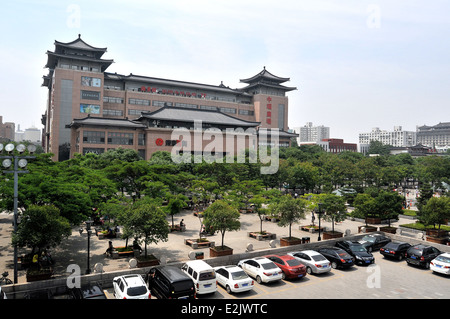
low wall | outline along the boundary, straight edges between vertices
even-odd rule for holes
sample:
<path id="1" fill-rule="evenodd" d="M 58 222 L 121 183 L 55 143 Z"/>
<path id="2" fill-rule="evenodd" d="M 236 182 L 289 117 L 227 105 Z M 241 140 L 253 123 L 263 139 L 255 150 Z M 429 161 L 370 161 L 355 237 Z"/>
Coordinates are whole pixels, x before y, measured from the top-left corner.
<path id="1" fill-rule="evenodd" d="M 316 249 L 327 246 L 334 246 L 336 241 L 344 240 L 357 241 L 361 239 L 365 234 L 349 235 L 342 238 L 326 240 L 318 242 L 308 243 L 290 246 L 251 251 L 245 253 L 235 254 L 227 256 L 205 259 L 203 260 L 213 267 L 225 265 L 237 264 L 241 260 L 271 254 L 285 254 L 289 252 L 300 250 Z M 74 279 L 69 276 L 27 283 L 23 283 L 12 285 L 2 286 L 2 288 L 9 297 L 14 296 L 18 299 L 24 298 L 25 294 L 30 292 L 50 289 L 53 294 L 64 293 L 68 284 L 74 283 Z M 101 284 L 103 288 L 110 288 L 114 277 L 130 274 L 138 274 L 145 275 L 153 267 L 146 267 L 144 268 L 133 268 L 101 273 L 95 273 L 80 276 L 81 285 L 93 282 Z M 404 236 L 380 232 L 375 232 L 383 234 L 389 237 L 394 241 L 399 241 L 408 242 L 413 245 L 421 243 L 436 247 L 443 252 L 450 252 L 450 246 L 428 242 L 422 240 Z M 173 266 L 181 268 L 182 264 L 187 261 L 181 261 L 167 264 Z"/>

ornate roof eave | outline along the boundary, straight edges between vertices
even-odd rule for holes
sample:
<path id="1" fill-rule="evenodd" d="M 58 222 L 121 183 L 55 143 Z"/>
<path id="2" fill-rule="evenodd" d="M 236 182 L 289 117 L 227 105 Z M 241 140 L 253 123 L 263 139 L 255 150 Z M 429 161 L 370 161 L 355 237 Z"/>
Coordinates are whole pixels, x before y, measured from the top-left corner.
<path id="1" fill-rule="evenodd" d="M 62 54 L 54 53 L 56 52 L 47 51 L 46 53 L 48 56 L 47 65 L 46 63 L 45 68 L 49 68 L 51 69 L 55 68 L 57 61 L 58 58 L 72 59 L 75 60 L 90 62 L 94 62 L 102 64 L 102 71 L 106 70 L 113 62 L 114 64 L 114 60 L 108 60 L 91 58 L 83 56 L 75 56 Z"/>
<path id="2" fill-rule="evenodd" d="M 269 87 L 282 90 L 286 92 L 296 90 L 298 89 L 295 87 L 288 87 L 281 85 L 270 84 L 263 82 L 255 82 L 257 83 L 253 83 L 241 89 L 247 91 L 254 87 L 261 86 Z"/>
<path id="3" fill-rule="evenodd" d="M 265 66 L 263 69 L 263 70 L 254 76 L 246 79 L 241 79 L 240 82 L 243 83 L 252 83 L 256 81 L 259 81 L 259 79 L 264 78 L 268 79 L 271 81 L 281 83 L 285 82 L 290 81 L 290 78 L 284 78 L 276 76 L 266 70 Z"/>
<path id="4" fill-rule="evenodd" d="M 68 128 L 77 128 L 83 126 L 88 126 L 93 127 L 91 126 L 112 127 L 120 127 L 133 129 L 146 128 L 147 126 L 137 122 L 126 119 L 120 119 L 100 117 L 94 117 L 90 115 L 86 117 L 81 119 L 73 119 L 71 123 L 65 126 Z"/>
<path id="5" fill-rule="evenodd" d="M 67 47 L 79 49 L 101 52 L 105 53 L 107 50 L 107 48 L 100 48 L 92 46 L 87 43 L 81 39 L 81 35 L 79 34 L 77 39 L 73 41 L 69 42 L 66 43 L 55 40 L 54 45 L 57 46 Z M 81 42 L 82 46 L 79 45 Z"/>
<path id="6" fill-rule="evenodd" d="M 216 85 L 204 84 L 192 82 L 188 82 L 176 80 L 165 79 L 131 74 L 127 75 L 122 75 L 115 73 L 109 73 L 105 72 L 105 79 L 109 78 L 113 80 L 132 81 L 147 83 L 153 83 L 161 85 L 173 86 L 188 87 L 194 89 L 200 89 L 212 91 L 217 91 L 235 94 L 240 95 L 251 96 L 246 92 L 242 91 L 241 89 L 233 89 L 222 84 L 217 86 Z"/>

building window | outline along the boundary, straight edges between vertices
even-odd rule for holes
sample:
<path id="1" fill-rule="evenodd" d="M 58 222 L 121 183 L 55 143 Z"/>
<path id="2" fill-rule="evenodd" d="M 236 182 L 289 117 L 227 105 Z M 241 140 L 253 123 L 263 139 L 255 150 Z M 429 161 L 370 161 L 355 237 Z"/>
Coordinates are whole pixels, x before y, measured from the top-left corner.
<path id="1" fill-rule="evenodd" d="M 146 112 L 144 110 L 132 109 L 128 109 L 128 115 L 133 115 L 140 116 L 142 112 Z"/>
<path id="2" fill-rule="evenodd" d="M 165 106 L 173 106 L 173 103 L 172 102 L 156 101 L 152 101 L 152 106 L 164 107 Z"/>
<path id="3" fill-rule="evenodd" d="M 124 103 L 124 99 L 119 97 L 114 97 L 104 96 L 103 101 L 104 102 L 109 103 L 122 104 Z"/>
<path id="4" fill-rule="evenodd" d="M 247 110 L 241 109 L 239 111 L 239 115 L 248 115 L 252 116 L 254 115 L 254 111 Z"/>
<path id="5" fill-rule="evenodd" d="M 100 78 L 96 78 L 84 76 L 82 76 L 81 79 L 81 84 L 82 86 L 97 87 L 101 87 L 101 80 Z"/>
<path id="6" fill-rule="evenodd" d="M 207 110 L 216 111 L 218 110 L 216 106 L 200 105 L 200 109 Z"/>
<path id="7" fill-rule="evenodd" d="M 103 115 L 110 116 L 123 116 L 123 111 L 121 110 L 105 109 L 103 109 Z"/>
<path id="8" fill-rule="evenodd" d="M 89 153 L 93 153 L 98 155 L 104 153 L 104 148 L 83 148 L 83 155 L 85 155 Z"/>
<path id="9" fill-rule="evenodd" d="M 220 112 L 225 113 L 236 114 L 236 109 L 232 108 L 220 107 L 219 110 Z"/>
<path id="10" fill-rule="evenodd" d="M 188 108 L 193 109 L 197 109 L 198 107 L 198 105 L 185 103 L 175 103 L 176 108 L 177 107 Z"/>
<path id="11" fill-rule="evenodd" d="M 108 135 L 108 144 L 125 145 L 132 145 L 134 144 L 133 133 L 110 132 L 109 132 Z"/>
<path id="12" fill-rule="evenodd" d="M 141 133 L 139 133 L 138 136 L 138 145 L 145 145 L 145 134 Z"/>
<path id="13" fill-rule="evenodd" d="M 105 142 L 105 132 L 95 131 L 83 131 L 83 143 L 98 144 L 104 144 Z"/>
<path id="14" fill-rule="evenodd" d="M 129 98 L 129 104 L 135 105 L 139 105 L 150 106 L 150 100 L 141 99 Z"/>

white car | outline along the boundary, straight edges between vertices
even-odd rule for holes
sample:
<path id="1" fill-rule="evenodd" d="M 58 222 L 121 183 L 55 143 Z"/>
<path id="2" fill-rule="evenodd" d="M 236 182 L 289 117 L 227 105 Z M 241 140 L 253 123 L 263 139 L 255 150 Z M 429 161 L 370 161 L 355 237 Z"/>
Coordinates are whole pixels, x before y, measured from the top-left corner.
<path id="1" fill-rule="evenodd" d="M 430 262 L 430 269 L 435 272 L 441 273 L 446 275 L 450 275 L 450 253 L 444 253 L 442 254 L 441 254 Z"/>
<path id="2" fill-rule="evenodd" d="M 254 281 L 239 267 L 234 265 L 230 265 L 228 266 L 220 266 L 214 268 L 216 274 L 216 278 L 219 284 L 225 288 L 228 293 L 235 293 L 248 291 L 253 289 L 254 285 Z"/>
<path id="3" fill-rule="evenodd" d="M 291 252 L 287 254 L 295 258 L 305 265 L 308 274 L 314 273 L 315 274 L 323 273 L 331 271 L 331 263 L 323 255 L 316 251 L 312 250 L 305 250 L 303 251 Z"/>
<path id="4" fill-rule="evenodd" d="M 114 277 L 113 282 L 114 294 L 116 299 L 151 299 L 151 294 L 147 287 L 147 286 L 141 275 L 126 275 L 122 276 Z"/>
<path id="5" fill-rule="evenodd" d="M 263 257 L 257 257 L 250 259 L 246 259 L 239 261 L 238 266 L 242 268 L 249 276 L 255 278 L 258 283 L 264 282 L 265 283 L 276 281 L 282 279 L 282 270 L 277 266 L 273 262 L 267 258 Z"/>

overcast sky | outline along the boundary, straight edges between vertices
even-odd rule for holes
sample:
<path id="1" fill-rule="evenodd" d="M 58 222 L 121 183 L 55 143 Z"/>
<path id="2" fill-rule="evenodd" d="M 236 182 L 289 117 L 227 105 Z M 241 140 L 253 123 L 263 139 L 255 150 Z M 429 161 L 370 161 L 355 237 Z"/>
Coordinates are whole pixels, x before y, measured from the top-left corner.
<path id="1" fill-rule="evenodd" d="M 285 85 L 298 87 L 296 91 L 289 92 L 289 128 L 296 128 L 312 121 L 314 125 L 329 125 L 331 138 L 342 138 L 347 142 L 358 143 L 358 133 L 368 132 L 375 127 L 390 131 L 396 126 L 415 131 L 417 125 L 434 125 L 440 122 L 450 122 L 450 2 L 445 0 L 422 1 L 414 0 L 337 0 L 333 1 L 317 0 L 270 1 L 266 0 L 204 0 L 154 1 L 150 0 L 40 1 L 15 0 L 2 3 L 0 63 L 2 74 L 0 89 L 2 122 L 14 122 L 23 129 L 33 126 L 40 128 L 47 98 L 46 89 L 42 86 L 42 76 L 49 72 L 44 67 L 47 61 L 46 50 L 54 51 L 54 41 L 71 42 L 81 34 L 82 39 L 93 46 L 109 48 L 103 58 L 115 60 L 107 71 L 125 74 L 134 74 L 215 85 L 224 84 L 233 88 L 241 88 L 246 85 L 239 80 L 253 76 L 265 68 L 277 76 L 291 78 Z"/>

